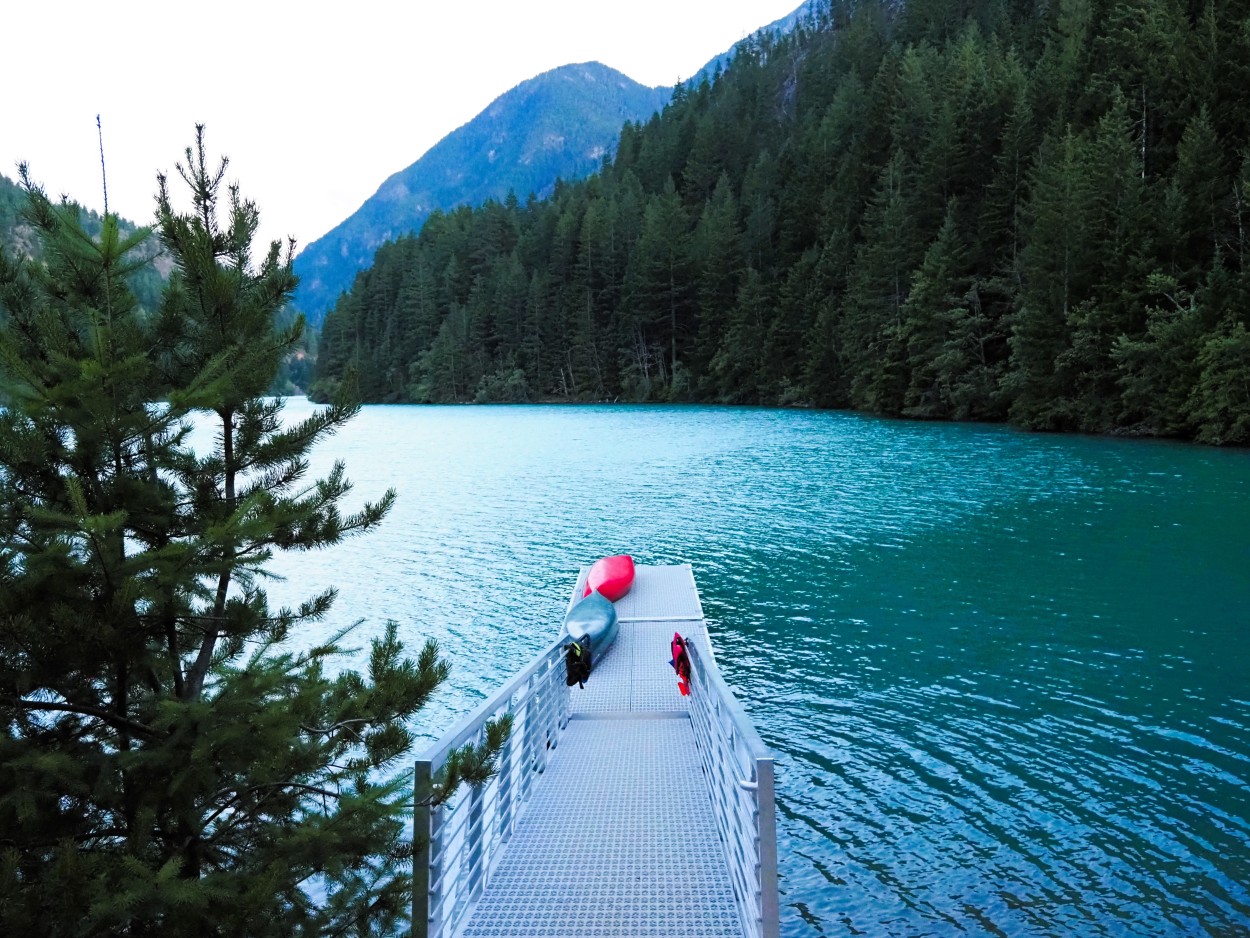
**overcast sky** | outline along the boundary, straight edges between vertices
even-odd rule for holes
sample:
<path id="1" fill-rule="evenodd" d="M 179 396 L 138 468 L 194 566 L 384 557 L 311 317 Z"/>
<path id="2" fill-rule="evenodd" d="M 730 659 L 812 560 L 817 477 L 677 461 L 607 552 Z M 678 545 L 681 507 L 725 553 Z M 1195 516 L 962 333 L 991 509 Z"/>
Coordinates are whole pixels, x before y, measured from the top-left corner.
<path id="1" fill-rule="evenodd" d="M 672 86 L 751 32 L 792 12 L 802 0 L 469 0 L 432 2 L 221 0 L 211 3 L 138 0 L 34 0 L 4 5 L 4 48 L 0 63 L 0 172 L 15 179 L 17 161 L 25 160 L 53 197 L 65 193 L 94 209 L 103 207 L 95 115 L 102 119 L 110 210 L 143 224 L 151 221 L 156 171 L 172 172 L 199 123 L 206 123 L 210 153 L 230 156 L 230 177 L 261 207 L 263 239 L 292 235 L 304 246 L 354 212 L 383 182 L 519 82 L 560 65 L 598 60 L 649 86 Z"/>

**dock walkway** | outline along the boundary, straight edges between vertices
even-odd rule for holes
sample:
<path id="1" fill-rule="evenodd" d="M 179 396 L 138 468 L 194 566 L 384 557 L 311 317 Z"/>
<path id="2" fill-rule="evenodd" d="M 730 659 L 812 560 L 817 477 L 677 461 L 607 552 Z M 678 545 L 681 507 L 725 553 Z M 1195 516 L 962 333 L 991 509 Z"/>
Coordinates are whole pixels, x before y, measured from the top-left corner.
<path id="1" fill-rule="evenodd" d="M 758 804 L 759 769 L 743 756 L 743 743 L 759 743 L 752 730 L 735 734 L 732 718 L 745 715 L 711 710 L 703 715 L 718 682 L 702 609 L 690 566 L 638 567 L 635 585 L 617 605 L 621 629 L 612 647 L 595 666 L 585 688 L 564 689 L 559 640 L 527 683 L 540 698 L 564 697 L 560 719 L 540 718 L 541 707 L 525 706 L 521 692 L 509 692 L 509 712 L 521 718 L 519 752 L 530 739 L 530 753 L 508 753 L 501 766 L 502 790 L 493 797 L 472 794 L 461 829 L 431 853 L 429 933 L 458 938 L 517 938 L 611 936 L 627 938 L 741 938 L 775 934 L 775 849 L 770 760 L 767 766 L 767 806 Z M 669 659 L 674 630 L 688 638 L 698 664 L 692 697 L 681 697 Z M 755 829 L 754 851 L 737 830 L 744 817 Z M 513 768 L 533 763 L 539 773 L 530 786 Z M 501 831 L 493 857 L 484 857 L 489 828 Z M 450 884 L 452 853 L 471 855 L 454 873 L 457 883 Z M 470 868 L 476 851 L 482 872 L 476 880 Z M 762 849 L 759 822 L 764 806 L 767 812 Z M 586 570 L 581 571 L 573 596 L 579 599 Z M 441 825 L 432 817 L 436 840 Z"/>

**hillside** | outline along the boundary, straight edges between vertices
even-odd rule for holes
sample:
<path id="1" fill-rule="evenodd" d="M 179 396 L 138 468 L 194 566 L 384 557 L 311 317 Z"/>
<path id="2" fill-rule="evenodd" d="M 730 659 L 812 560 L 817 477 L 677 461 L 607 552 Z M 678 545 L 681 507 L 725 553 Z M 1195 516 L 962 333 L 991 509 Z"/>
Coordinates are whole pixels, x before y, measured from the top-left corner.
<path id="1" fill-rule="evenodd" d="M 21 185 L 0 173 L 0 248 L 13 257 L 40 258 L 41 246 L 32 229 L 21 217 L 26 197 Z M 131 274 L 129 281 L 141 306 L 149 310 L 155 309 L 171 269 L 168 259 L 160 253 L 160 246 L 156 238 L 151 238 L 137 251 L 137 256 L 154 261 Z M 85 229 L 94 236 L 100 232 L 102 220 L 98 213 L 81 208 Z M 121 219 L 120 226 L 123 234 L 127 235 L 139 229 L 135 223 Z"/>
<path id="2" fill-rule="evenodd" d="M 624 129 L 615 156 L 602 172 L 529 206 L 492 204 L 433 217 L 418 236 L 388 245 L 324 322 L 316 391 L 329 394 L 352 365 L 366 399 L 375 401 L 676 400 L 815 405 L 926 419 L 1008 420 L 1029 429 L 1164 435 L 1220 443 L 1250 444 L 1250 13 L 1212 0 L 1082 0 L 1042 7 L 1013 0 L 874 0 L 825 10 L 785 36 L 758 36 L 743 45 L 719 81 L 677 93 L 660 118 Z"/>
<path id="3" fill-rule="evenodd" d="M 0 246 L 12 254 L 23 255 L 29 254 L 33 248 L 33 238 L 29 237 L 29 230 L 21 222 L 20 213 L 25 197 L 20 187 L 5 175 L 0 174 Z"/>
<path id="4" fill-rule="evenodd" d="M 621 73 L 595 62 L 556 68 L 520 84 L 495 100 L 489 107 L 434 146 L 415 163 L 390 177 L 359 210 L 323 237 L 308 245 L 294 261 L 302 282 L 294 304 L 317 324 L 341 292 L 349 287 L 356 272 L 371 263 L 380 245 L 419 228 L 432 211 L 504 199 L 513 191 L 523 202 L 531 192 L 541 198 L 551 194 L 556 178 L 578 179 L 596 170 L 615 145 L 624 122 L 647 119 L 667 102 L 671 89 L 646 88 Z"/>

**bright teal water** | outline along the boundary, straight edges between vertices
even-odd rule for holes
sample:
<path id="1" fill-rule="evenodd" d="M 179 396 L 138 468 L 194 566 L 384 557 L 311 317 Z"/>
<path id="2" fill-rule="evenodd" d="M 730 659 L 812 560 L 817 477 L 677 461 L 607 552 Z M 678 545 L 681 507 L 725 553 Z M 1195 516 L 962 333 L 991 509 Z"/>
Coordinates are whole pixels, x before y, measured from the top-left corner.
<path id="1" fill-rule="evenodd" d="M 367 632 L 394 617 L 413 643 L 433 634 L 455 661 L 453 679 L 423 723 L 435 735 L 553 636 L 578 567 L 604 554 L 629 551 L 642 563 L 693 563 L 721 665 L 779 759 L 779 846 L 785 936 L 1058 935 L 1248 935 L 1250 925 L 1250 454 L 1168 444 L 1027 435 L 1001 428 L 886 422 L 842 414 L 744 409 L 537 407 L 369 407 L 318 456 L 345 460 L 360 499 L 397 487 L 399 503 L 382 530 L 327 553 L 282 562 L 290 577 L 274 594 L 295 598 L 332 583 L 339 587 L 338 621 L 363 616 Z"/>

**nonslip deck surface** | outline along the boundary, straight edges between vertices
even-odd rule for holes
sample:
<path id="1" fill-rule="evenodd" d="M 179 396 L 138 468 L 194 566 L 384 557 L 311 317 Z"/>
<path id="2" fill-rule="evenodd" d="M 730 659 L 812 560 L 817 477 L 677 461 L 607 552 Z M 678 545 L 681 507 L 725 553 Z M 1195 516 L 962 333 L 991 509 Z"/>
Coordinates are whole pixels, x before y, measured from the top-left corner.
<path id="1" fill-rule="evenodd" d="M 670 643 L 674 630 L 671 623 L 628 623 L 622 623 L 617 639 L 602 660 L 595 662 L 592 675 L 584 688 L 573 687 L 570 691 L 570 710 L 576 716 L 622 712 L 638 713 L 657 712 L 688 712 L 688 698 L 681 696 L 678 690 L 676 674 L 668 662 L 671 656 Z"/>
<path id="2" fill-rule="evenodd" d="M 706 628 L 690 566 L 667 567 L 638 567 L 634 589 L 616 604 L 622 627 L 613 647 L 597 664 L 585 689 L 571 688 L 571 719 L 463 933 L 464 938 L 630 936 L 646 938 L 739 938 L 742 934 L 723 846 L 720 842 L 688 712 L 688 699 L 680 696 L 668 646 L 674 630 L 707 648 Z"/>
<path id="3" fill-rule="evenodd" d="M 741 932 L 725 861 L 688 719 L 593 720 L 572 720 L 560 744 L 467 927 L 465 938 L 550 936 L 644 938 L 739 938 Z"/>

